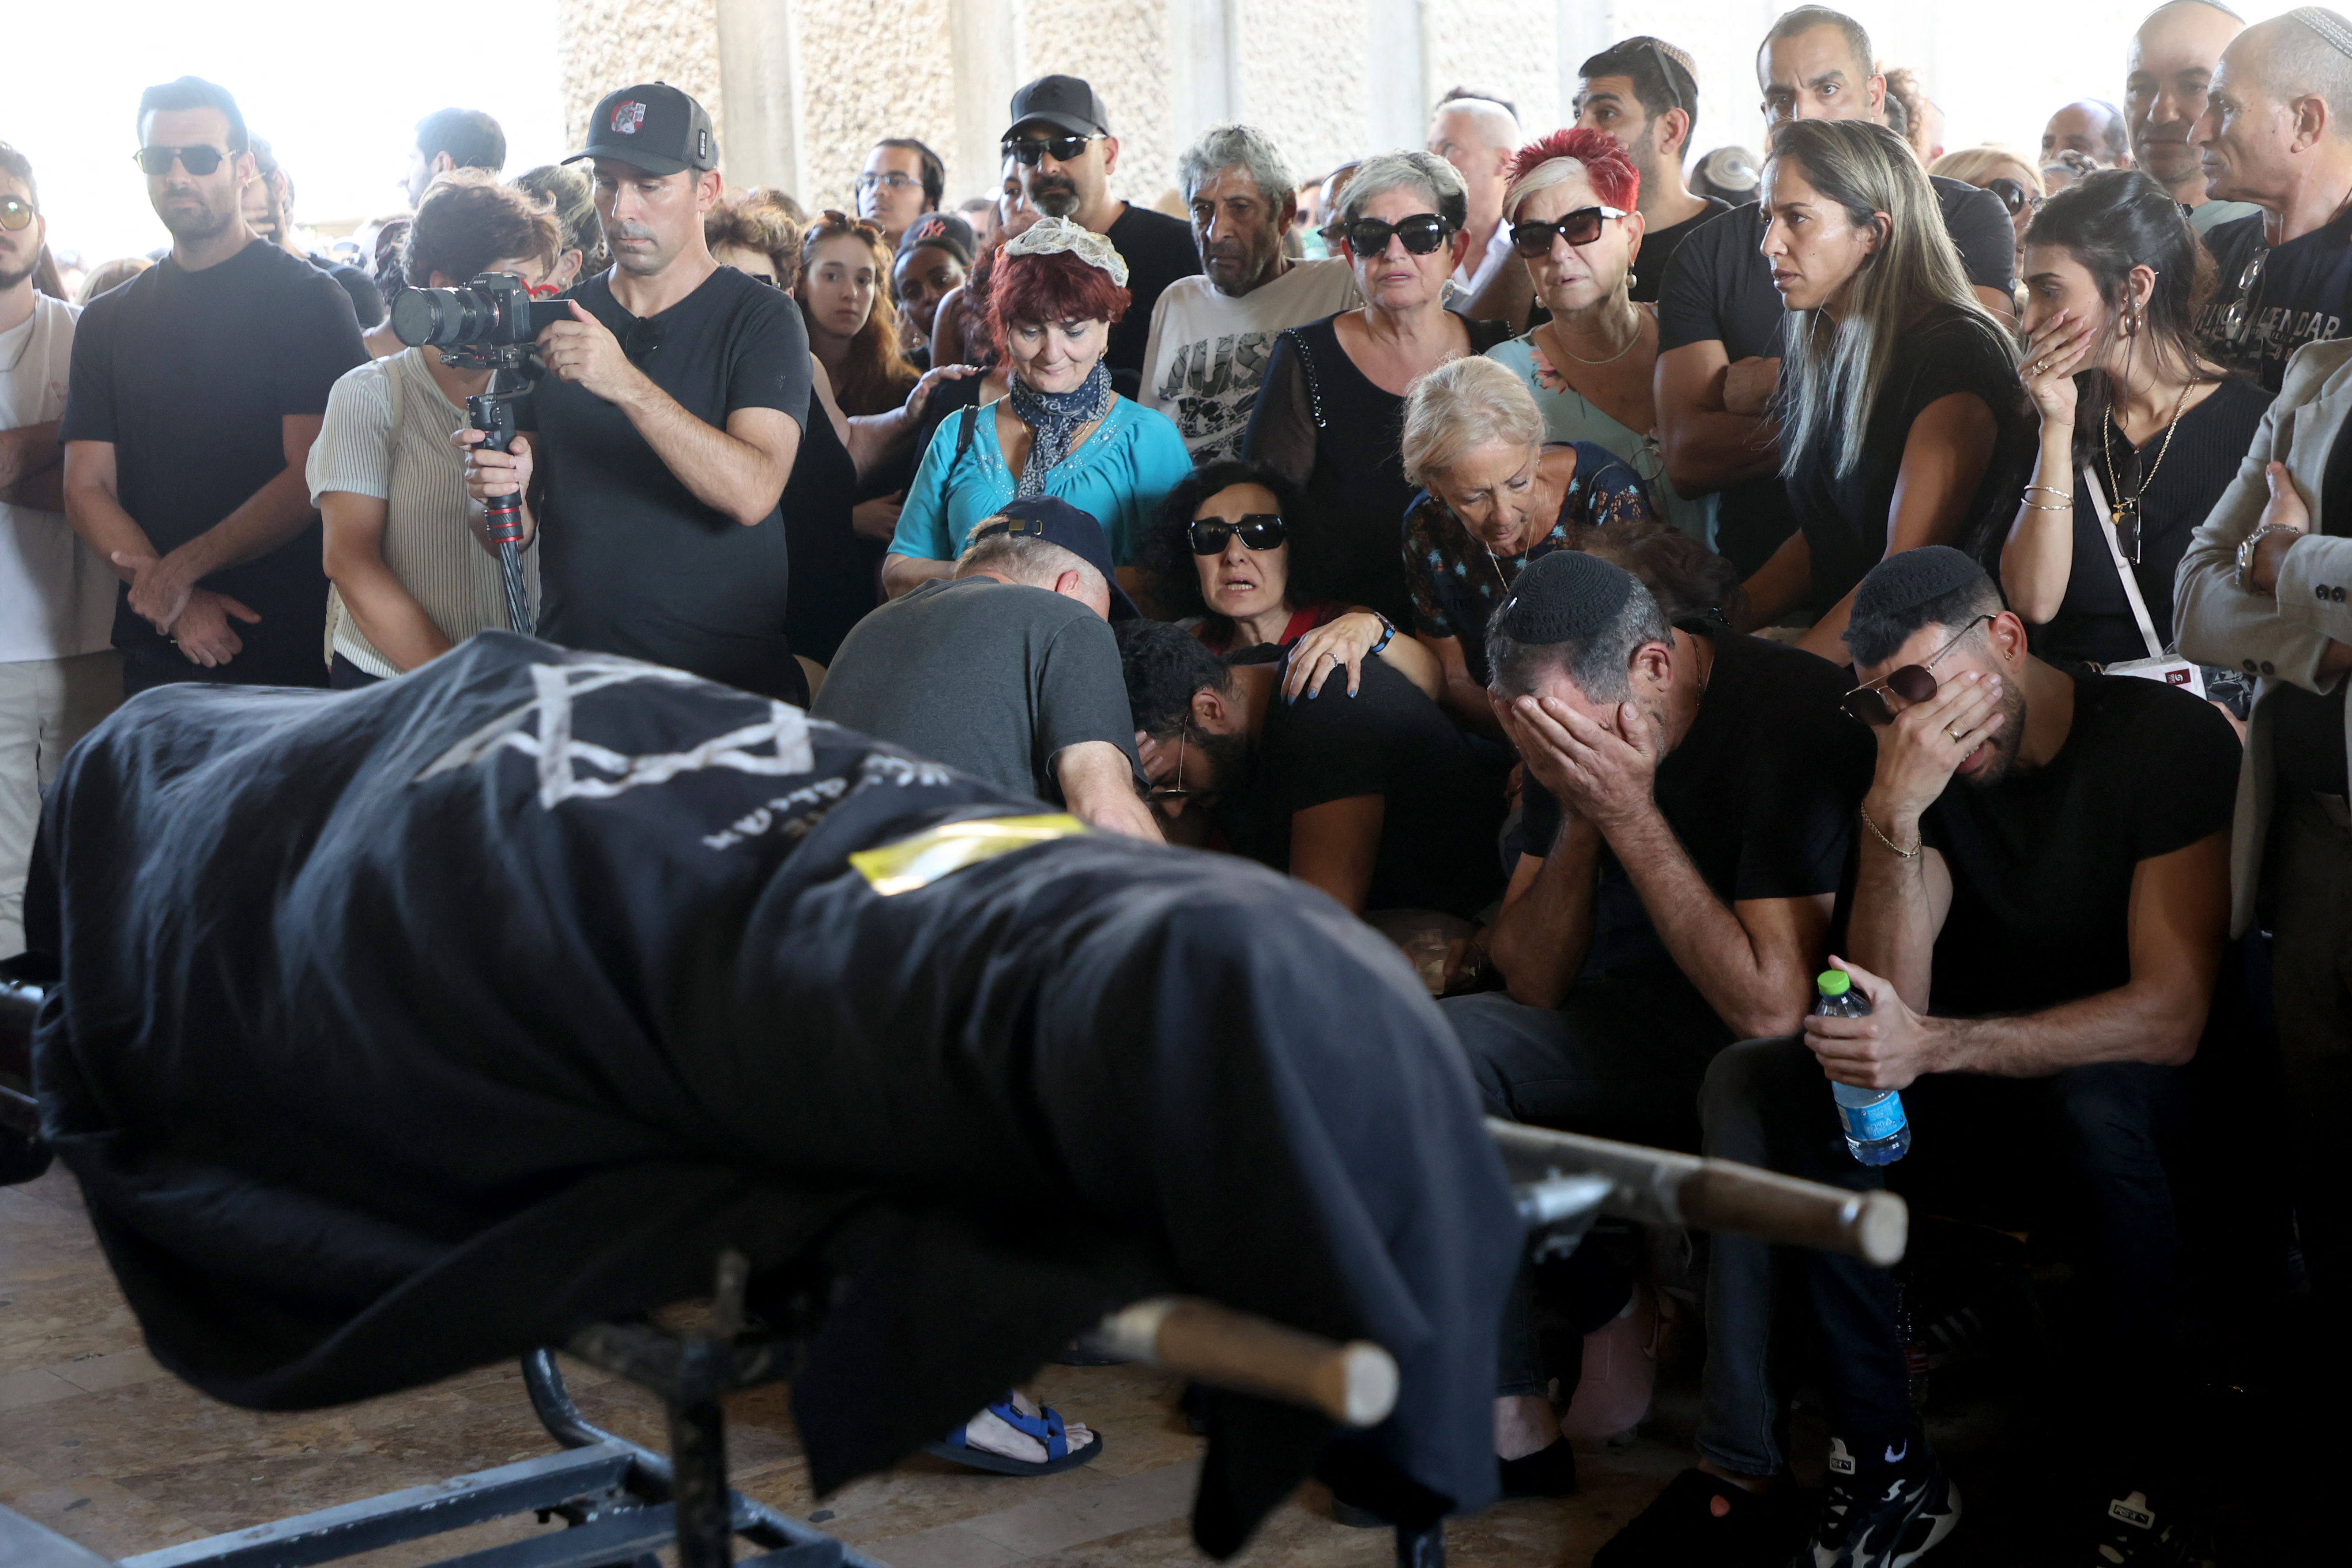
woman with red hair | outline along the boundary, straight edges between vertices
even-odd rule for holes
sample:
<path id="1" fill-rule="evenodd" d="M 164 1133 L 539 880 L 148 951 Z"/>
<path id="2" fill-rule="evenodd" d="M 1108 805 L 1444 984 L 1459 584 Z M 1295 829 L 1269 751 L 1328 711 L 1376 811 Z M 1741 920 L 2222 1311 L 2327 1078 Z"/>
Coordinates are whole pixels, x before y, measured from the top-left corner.
<path id="1" fill-rule="evenodd" d="M 1654 510 L 1684 532 L 1712 544 L 1716 497 L 1684 500 L 1664 475 L 1651 385 L 1659 347 L 1655 306 L 1633 302 L 1629 294 L 1645 226 L 1637 207 L 1640 176 L 1622 143 L 1604 131 L 1576 128 L 1559 131 L 1520 150 L 1511 166 L 1503 215 L 1538 300 L 1550 318 L 1524 335 L 1487 350 L 1487 355 L 1517 374 L 1535 395 L 1548 443 L 1591 443 L 1626 461 L 1643 479 Z"/>
<path id="2" fill-rule="evenodd" d="M 1128 309 L 1127 266 L 1108 239 L 1066 219 L 1046 216 L 1004 245 L 996 258 L 989 288 L 989 322 L 1008 376 L 1006 395 L 982 408 L 963 410 L 939 426 L 910 485 L 884 568 L 884 585 L 894 598 L 932 579 L 949 577 L 971 531 L 1016 497 L 1052 495 L 1087 512 L 1103 527 L 1124 586 L 1138 546 L 1166 495 L 1192 471 L 1189 455 L 1171 420 L 1113 392 L 1104 360 L 1110 329 Z"/>

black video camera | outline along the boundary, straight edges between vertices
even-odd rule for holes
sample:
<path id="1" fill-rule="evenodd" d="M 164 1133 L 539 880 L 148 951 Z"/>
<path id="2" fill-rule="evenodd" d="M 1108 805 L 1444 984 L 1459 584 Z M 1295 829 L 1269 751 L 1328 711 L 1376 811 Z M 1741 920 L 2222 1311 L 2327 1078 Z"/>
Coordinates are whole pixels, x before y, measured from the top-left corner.
<path id="1" fill-rule="evenodd" d="M 484 273 L 462 286 L 446 289 L 415 288 L 401 290 L 393 302 L 389 318 L 395 336 L 405 344 L 445 348 L 489 349 L 530 345 L 550 322 L 572 319 L 566 300 L 534 300 L 520 276 L 507 273 Z"/>

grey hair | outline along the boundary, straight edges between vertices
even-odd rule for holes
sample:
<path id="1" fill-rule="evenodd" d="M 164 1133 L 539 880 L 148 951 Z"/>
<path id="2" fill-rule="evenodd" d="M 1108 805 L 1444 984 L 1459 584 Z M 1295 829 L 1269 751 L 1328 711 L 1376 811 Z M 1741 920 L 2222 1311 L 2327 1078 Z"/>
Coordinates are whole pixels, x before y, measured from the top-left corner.
<path id="1" fill-rule="evenodd" d="M 1025 584 L 1050 589 L 1063 573 L 1076 570 L 1090 591 L 1098 588 L 1108 592 L 1101 572 L 1074 552 L 1035 537 L 1007 532 L 989 536 L 969 545 L 958 560 L 954 575 L 961 579 L 987 572 Z M 974 527 L 984 526 L 992 518 Z"/>
<path id="2" fill-rule="evenodd" d="M 1344 227 L 1357 221 L 1372 199 L 1391 191 L 1402 189 L 1421 192 L 1429 197 L 1437 215 L 1457 232 L 1467 223 L 1467 194 L 1459 174 L 1445 160 L 1424 151 L 1401 150 L 1367 156 L 1359 165 L 1340 199 L 1335 221 Z"/>
<path id="3" fill-rule="evenodd" d="M 1647 587 L 1636 580 L 1618 613 L 1583 637 L 1547 643 L 1522 643 L 1511 637 L 1502 626 L 1511 601 L 1496 608 L 1485 633 L 1490 692 L 1506 700 L 1534 693 L 1545 676 L 1558 670 L 1593 702 L 1620 703 L 1632 696 L 1631 669 L 1633 654 L 1652 642 L 1672 646 L 1672 633 L 1664 616 Z"/>
<path id="4" fill-rule="evenodd" d="M 1974 296 L 1944 225 L 1934 191 L 1908 145 L 1884 126 L 1852 121 L 1798 120 L 1780 125 L 1770 139 L 1770 164 L 1796 163 L 1822 202 L 1841 207 L 1849 223 L 1859 228 L 1882 213 L 1889 219 L 1887 237 L 1849 282 L 1843 321 L 1833 321 L 1822 310 L 1790 310 L 1785 322 L 1780 405 L 1783 473 L 1790 472 L 1809 447 L 1827 447 L 1840 478 L 1853 471 L 1904 330 L 1930 304 L 1958 308 L 2015 363 L 2015 342 Z"/>
<path id="5" fill-rule="evenodd" d="M 1410 483 L 1425 485 L 1433 474 L 1442 474 L 1465 453 L 1494 440 L 1537 450 L 1545 434 L 1541 415 L 1524 379 L 1496 360 L 1474 355 L 1449 361 L 1416 379 L 1408 391 L 1400 445 L 1403 473 Z"/>
<path id="6" fill-rule="evenodd" d="M 1202 183 L 1225 168 L 1237 165 L 1245 168 L 1257 185 L 1260 194 L 1277 213 L 1285 199 L 1294 195 L 1297 183 L 1273 138 L 1259 128 L 1239 123 L 1214 125 L 1181 153 L 1178 165 L 1179 185 L 1188 205 Z"/>

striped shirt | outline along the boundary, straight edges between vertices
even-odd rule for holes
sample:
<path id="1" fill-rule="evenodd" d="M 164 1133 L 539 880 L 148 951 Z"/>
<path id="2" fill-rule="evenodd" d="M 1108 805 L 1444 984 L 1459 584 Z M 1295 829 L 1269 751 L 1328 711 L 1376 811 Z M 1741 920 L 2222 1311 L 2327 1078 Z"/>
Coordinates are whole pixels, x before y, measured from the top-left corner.
<path id="1" fill-rule="evenodd" d="M 354 367 L 334 383 L 320 436 L 311 447 L 305 474 L 314 505 L 329 490 L 369 496 L 387 502 L 381 550 L 387 566 L 453 645 L 484 629 L 508 625 L 499 563 L 479 546 L 472 531 L 461 453 L 448 437 L 467 423 L 467 415 L 434 382 L 417 348 Z M 328 619 L 331 648 L 367 673 L 388 678 L 400 672 L 369 643 L 336 593 L 331 591 Z M 523 557 L 534 611 L 539 600 L 537 551 Z"/>

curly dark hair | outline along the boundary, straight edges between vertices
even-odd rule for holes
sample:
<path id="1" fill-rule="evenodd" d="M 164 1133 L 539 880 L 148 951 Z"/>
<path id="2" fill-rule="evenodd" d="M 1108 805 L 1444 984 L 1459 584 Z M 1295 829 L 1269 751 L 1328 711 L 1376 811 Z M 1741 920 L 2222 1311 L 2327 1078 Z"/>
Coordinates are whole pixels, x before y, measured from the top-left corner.
<path id="1" fill-rule="evenodd" d="M 1741 574 L 1734 564 L 1654 514 L 1642 521 L 1572 530 L 1571 547 L 1608 561 L 1632 574 L 1647 587 L 1670 624 L 1693 619 L 1711 619 L 1726 625 L 1738 624 L 1746 607 Z"/>
<path id="2" fill-rule="evenodd" d="M 1265 464 L 1228 458 L 1213 461 L 1192 472 L 1168 494 L 1139 548 L 1138 563 L 1153 603 L 1171 618 L 1208 615 L 1189 537 L 1189 527 L 1201 504 L 1235 485 L 1253 484 L 1269 490 L 1288 528 L 1286 601 L 1295 606 L 1329 596 L 1321 591 L 1328 575 L 1311 550 L 1304 550 L 1299 525 L 1304 508 L 1299 492 L 1276 470 Z"/>

